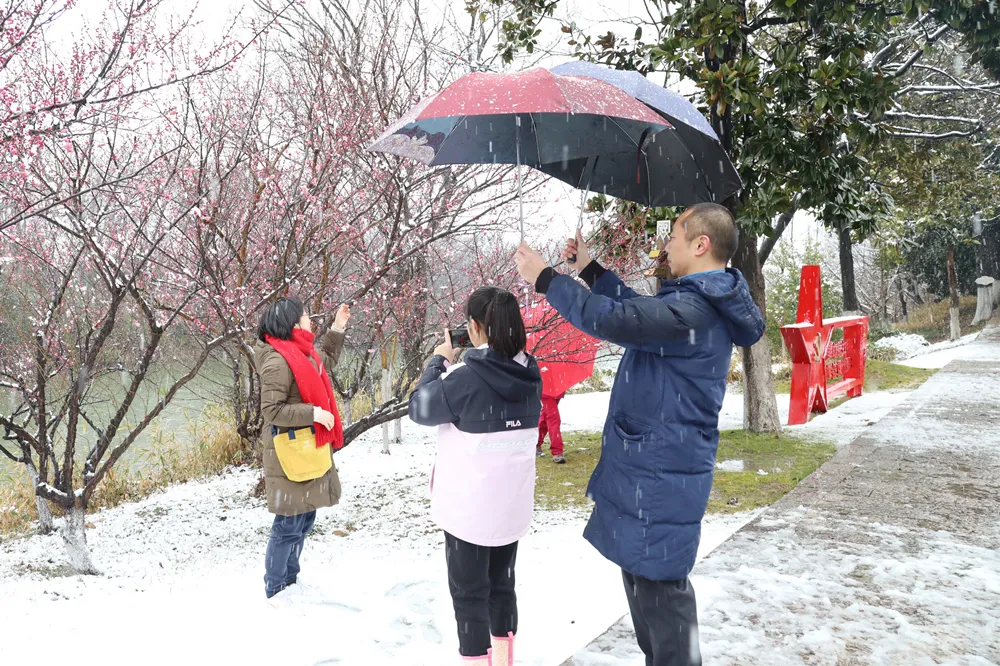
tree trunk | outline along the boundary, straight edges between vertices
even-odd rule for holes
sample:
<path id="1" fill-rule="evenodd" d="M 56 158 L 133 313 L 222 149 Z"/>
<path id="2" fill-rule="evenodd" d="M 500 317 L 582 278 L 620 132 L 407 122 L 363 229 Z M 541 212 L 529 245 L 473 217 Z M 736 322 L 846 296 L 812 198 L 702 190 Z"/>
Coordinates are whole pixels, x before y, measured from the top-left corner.
<path id="1" fill-rule="evenodd" d="M 380 389 L 380 403 L 384 404 L 389 401 L 390 397 L 392 383 L 392 370 L 391 366 L 383 369 L 382 373 Z M 382 454 L 390 454 L 390 436 L 389 431 L 390 425 L 389 421 L 382 424 L 382 435 L 383 441 Z"/>
<path id="2" fill-rule="evenodd" d="M 921 307 L 926 305 L 926 301 L 921 292 L 921 284 L 916 280 L 916 275 L 913 271 L 908 269 L 908 274 L 910 277 L 910 285 L 912 288 L 911 296 L 916 306 Z"/>
<path id="3" fill-rule="evenodd" d="M 54 525 L 53 518 L 48 501 L 39 495 L 35 494 L 34 498 L 38 517 L 38 528 L 40 534 L 50 534 L 55 530 Z M 33 493 L 38 484 L 40 479 L 38 471 L 30 459 L 26 464 Z"/>
<path id="4" fill-rule="evenodd" d="M 880 272 L 880 301 L 881 321 L 883 326 L 887 327 L 889 323 L 888 305 L 889 303 L 889 290 L 890 292 L 889 280 L 885 268 L 882 268 Z"/>
<path id="5" fill-rule="evenodd" d="M 95 575 L 99 573 L 92 562 L 85 534 L 86 516 L 86 509 L 75 504 L 69 511 L 62 529 L 62 534 L 71 566 L 78 573 L 84 575 Z"/>
<path id="6" fill-rule="evenodd" d="M 244 358 L 239 348 L 233 350 L 226 348 L 225 353 L 230 357 L 233 383 L 233 389 L 231 405 L 237 432 L 240 438 L 241 458 L 243 462 L 254 461 L 257 465 L 262 464 L 263 451 L 260 442 L 260 437 L 264 426 L 260 403 L 260 391 L 259 378 L 252 363 L 248 361 L 244 363 Z"/>
<path id="7" fill-rule="evenodd" d="M 342 415 L 342 422 L 345 429 L 353 423 L 352 413 L 351 406 L 351 399 L 345 398 L 343 402 Z"/>
<path id="8" fill-rule="evenodd" d="M 980 242 L 976 247 L 977 255 L 980 266 L 980 274 L 986 276 L 1000 279 L 1000 237 L 1000 224 L 995 221 L 989 221 L 982 225 L 981 233 L 976 237 Z"/>
<path id="9" fill-rule="evenodd" d="M 754 346 L 743 349 L 744 413 L 744 427 L 751 432 L 781 432 L 781 423 L 774 390 L 771 353 L 767 337 L 763 336 Z M 753 300 L 766 316 L 765 282 L 757 251 L 757 239 L 741 233 L 739 247 L 733 261 L 734 266 L 741 270 L 748 282 Z"/>
<path id="10" fill-rule="evenodd" d="M 902 319 L 904 323 L 909 323 L 905 284 L 902 274 L 897 275 L 897 280 L 901 310 Z"/>
<path id="11" fill-rule="evenodd" d="M 843 298 L 843 308 L 845 312 L 860 312 L 860 305 L 857 292 L 851 234 L 850 229 L 844 225 L 839 232 L 839 252 Z"/>
<path id="12" fill-rule="evenodd" d="M 753 347 L 743 349 L 744 385 L 744 422 L 746 429 L 756 432 L 781 432 L 781 426 L 773 383 L 771 356 L 767 337 L 763 336 Z M 762 313 L 766 315 L 765 283 L 760 259 L 758 255 L 757 238 L 740 229 L 737 252 L 732 265 L 741 270 L 749 284 L 752 297 Z M 710 109 L 711 123 L 728 155 L 737 163 L 733 130 L 734 123 L 732 105 L 727 106 L 720 115 L 720 104 L 711 104 Z M 745 56 L 748 44 L 737 45 L 735 37 L 730 36 L 723 49 L 722 58 L 726 61 L 733 60 L 739 48 Z M 705 63 L 711 72 L 721 71 L 721 62 L 716 50 L 705 48 Z M 739 204 L 738 197 L 732 196 L 724 203 L 737 220 Z M 744 6 L 743 15 L 745 20 L 746 11 Z"/>
<path id="13" fill-rule="evenodd" d="M 947 263 L 948 275 L 950 290 L 950 339 L 954 341 L 961 337 L 960 318 L 960 303 L 958 281 L 955 263 L 955 249 L 953 245 L 948 248 Z"/>

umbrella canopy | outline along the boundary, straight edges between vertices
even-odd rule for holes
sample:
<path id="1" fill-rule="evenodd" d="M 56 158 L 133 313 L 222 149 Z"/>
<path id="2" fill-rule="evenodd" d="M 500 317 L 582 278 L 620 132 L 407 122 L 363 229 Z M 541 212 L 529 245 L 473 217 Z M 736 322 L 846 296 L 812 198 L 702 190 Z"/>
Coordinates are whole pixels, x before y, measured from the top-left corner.
<path id="1" fill-rule="evenodd" d="M 400 155 L 429 165 L 462 164 L 521 164 L 531 166 L 555 162 L 565 162 L 600 154 L 631 151 L 634 157 L 644 139 L 669 125 L 664 118 L 616 87 L 591 77 L 562 76 L 543 69 L 534 69 L 514 74 L 473 73 L 465 76 L 412 109 L 370 146 L 370 150 Z"/>
<path id="2" fill-rule="evenodd" d="M 523 307 L 522 313 L 527 331 L 527 352 L 535 357 L 541 370 L 544 396 L 557 397 L 564 394 L 571 387 L 589 378 L 593 373 L 596 354 L 599 341 L 576 329 L 545 301 Z"/>
<path id="3" fill-rule="evenodd" d="M 721 202 L 742 188 L 742 181 L 712 127 L 696 107 L 681 96 L 653 83 L 637 72 L 616 70 L 590 63 L 575 61 L 551 69 L 556 74 L 588 77 L 610 84 L 647 105 L 669 122 L 671 128 L 650 137 L 644 145 L 637 169 L 635 152 L 625 151 L 601 155 L 596 161 L 580 158 L 547 163 L 540 170 L 575 186 L 652 206 L 689 205 L 702 202 Z"/>

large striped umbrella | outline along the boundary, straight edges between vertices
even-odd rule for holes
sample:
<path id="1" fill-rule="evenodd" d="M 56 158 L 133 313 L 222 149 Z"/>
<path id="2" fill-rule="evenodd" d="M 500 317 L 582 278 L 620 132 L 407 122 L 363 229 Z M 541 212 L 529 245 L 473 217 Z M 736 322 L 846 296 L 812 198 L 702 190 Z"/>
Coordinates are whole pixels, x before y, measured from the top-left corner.
<path id="1" fill-rule="evenodd" d="M 569 164 L 576 160 L 596 155 L 632 152 L 637 159 L 642 146 L 651 136 L 670 126 L 664 118 L 617 87 L 592 78 L 558 75 L 542 68 L 511 74 L 474 73 L 465 76 L 438 93 L 422 101 L 391 126 L 370 146 L 370 150 L 400 155 L 428 165 L 470 164 L 509 164 L 535 167 L 554 162 Z M 518 186 L 520 194 L 521 181 L 518 168 Z"/>

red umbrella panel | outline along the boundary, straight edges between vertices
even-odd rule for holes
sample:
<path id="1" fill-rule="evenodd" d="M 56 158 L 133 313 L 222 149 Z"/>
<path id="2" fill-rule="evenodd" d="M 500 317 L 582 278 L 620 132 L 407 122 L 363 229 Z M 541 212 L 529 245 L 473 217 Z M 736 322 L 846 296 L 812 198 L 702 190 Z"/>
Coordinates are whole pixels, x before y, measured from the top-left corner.
<path id="1" fill-rule="evenodd" d="M 541 370 L 544 396 L 557 397 L 565 394 L 568 389 L 592 376 L 599 341 L 575 328 L 546 302 L 542 302 L 523 307 L 522 314 L 527 332 L 527 352 L 536 358 Z"/>

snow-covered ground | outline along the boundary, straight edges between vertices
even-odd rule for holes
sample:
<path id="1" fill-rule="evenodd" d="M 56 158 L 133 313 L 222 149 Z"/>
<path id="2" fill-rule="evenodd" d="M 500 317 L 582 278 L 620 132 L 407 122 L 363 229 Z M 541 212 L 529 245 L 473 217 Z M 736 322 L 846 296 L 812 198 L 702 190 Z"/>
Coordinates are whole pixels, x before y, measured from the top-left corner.
<path id="1" fill-rule="evenodd" d="M 890 349 L 895 351 L 895 362 L 902 365 L 913 367 L 929 369 L 940 369 L 963 354 L 961 349 L 976 340 L 978 333 L 969 334 L 955 341 L 946 341 L 929 345 L 926 339 L 919 335 L 903 333 L 882 339 L 870 344 L 873 348 Z"/>
<path id="2" fill-rule="evenodd" d="M 61 540 L 56 535 L 0 542 L 0 664 L 22 664 L 56 636 L 76 666 L 127 664 L 392 664 L 437 665 L 457 662 L 456 632 L 447 585 L 441 536 L 428 518 L 427 479 L 434 455 L 434 432 L 404 421 L 404 441 L 389 456 L 381 455 L 380 431 L 372 431 L 337 456 L 344 488 L 343 504 L 321 512 L 302 557 L 302 581 L 313 589 L 313 598 L 276 611 L 263 602 L 262 564 L 271 518 L 262 502 L 247 496 L 257 477 L 253 471 L 237 470 L 209 480 L 174 487 L 143 501 L 93 515 L 88 538 L 102 577 L 69 576 Z M 537 512 L 533 532 L 520 542 L 517 572 L 520 619 L 518 665 L 555 666 L 627 613 L 619 571 L 601 557 L 581 538 L 585 512 Z M 868 394 L 791 431 L 844 446 L 908 396 L 908 392 Z M 609 393 L 568 395 L 561 405 L 565 430 L 601 430 L 607 413 Z M 700 552 L 702 557 L 758 514 L 707 517 Z M 741 428 L 743 395 L 727 395 L 720 419 L 720 429 Z M 777 396 L 782 417 L 787 417 L 788 395 Z"/>
<path id="3" fill-rule="evenodd" d="M 955 341 L 947 341 L 923 347 L 918 354 L 906 358 L 906 360 L 896 362 L 900 364 L 911 367 L 930 369 L 939 369 L 944 367 L 952 361 L 967 356 L 970 352 L 965 347 L 976 340 L 978 333 L 974 333 L 963 337 Z"/>
<path id="4" fill-rule="evenodd" d="M 895 351 L 895 360 L 905 360 L 924 353 L 929 344 L 927 340 L 922 336 L 914 334 L 902 333 L 883 338 L 871 343 L 870 348 Z"/>
<path id="5" fill-rule="evenodd" d="M 442 537 L 428 518 L 426 484 L 434 453 L 433 431 L 404 422 L 404 441 L 387 456 L 381 454 L 380 432 L 372 432 L 337 456 L 345 492 L 341 506 L 321 511 L 302 557 L 302 580 L 318 592 L 314 601 L 274 611 L 263 598 L 262 564 L 271 518 L 262 502 L 247 497 L 256 473 L 240 469 L 207 481 L 179 485 L 143 501 L 93 515 L 88 539 L 103 576 L 84 578 L 68 575 L 61 540 L 49 535 L 0 544 L 0 664 L 23 664 L 54 636 L 75 664 L 251 664 L 438 665 L 457 662 L 457 636 L 446 579 Z M 520 620 L 519 665 L 556 665 L 627 612 L 619 571 L 595 552 L 580 536 L 587 516 L 580 512 L 538 512 L 533 532 L 520 543 L 517 571 Z M 598 428 L 607 407 L 607 394 L 568 396 L 565 403 L 576 427 Z M 702 541 L 702 555 L 721 543 L 756 514 L 707 518 Z"/>

